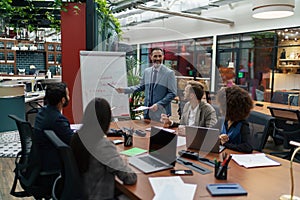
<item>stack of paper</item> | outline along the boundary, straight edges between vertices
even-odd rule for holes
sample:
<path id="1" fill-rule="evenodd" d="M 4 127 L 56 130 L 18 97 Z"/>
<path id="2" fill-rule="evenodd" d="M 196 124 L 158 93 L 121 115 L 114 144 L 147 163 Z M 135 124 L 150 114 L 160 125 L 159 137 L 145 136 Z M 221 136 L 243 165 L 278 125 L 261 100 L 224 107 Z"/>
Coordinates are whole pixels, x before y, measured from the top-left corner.
<path id="1" fill-rule="evenodd" d="M 185 184 L 179 176 L 173 176 L 171 177 L 149 177 L 149 180 L 155 194 L 153 200 L 166 200 L 164 199 L 180 200 L 184 199 L 185 200 L 193 199 L 197 186 L 196 184 Z"/>
<path id="2" fill-rule="evenodd" d="M 268 157 L 263 153 L 257 153 L 255 154 L 232 154 L 232 159 L 238 164 L 247 168 L 256 167 L 274 166 L 278 166 L 281 164 L 273 160 Z"/>

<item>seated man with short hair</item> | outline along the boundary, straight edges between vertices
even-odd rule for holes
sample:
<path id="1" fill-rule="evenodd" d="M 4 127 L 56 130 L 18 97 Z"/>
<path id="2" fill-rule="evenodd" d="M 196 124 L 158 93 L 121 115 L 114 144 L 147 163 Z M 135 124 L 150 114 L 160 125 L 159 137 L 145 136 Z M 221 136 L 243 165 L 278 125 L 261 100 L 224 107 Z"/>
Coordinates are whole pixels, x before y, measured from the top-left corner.
<path id="1" fill-rule="evenodd" d="M 167 127 L 176 127 L 180 125 L 178 124 L 185 125 L 194 126 L 209 127 L 213 127 L 217 122 L 217 118 L 215 109 L 208 103 L 204 101 L 202 101 L 202 98 L 204 94 L 204 89 L 203 85 L 199 82 L 195 81 L 189 81 L 184 91 L 184 99 L 188 101 L 184 106 L 181 118 L 180 123 L 178 123 L 171 121 L 167 115 L 163 114 L 161 116 L 161 121 L 164 122 L 164 126 Z"/>
<path id="2" fill-rule="evenodd" d="M 60 162 L 58 154 L 56 149 L 51 143 L 44 133 L 44 130 L 53 130 L 58 137 L 64 142 L 69 145 L 73 132 L 70 127 L 70 124 L 68 120 L 62 113 L 62 109 L 68 105 L 69 99 L 69 92 L 66 83 L 52 83 L 47 86 L 45 94 L 45 100 L 46 104 L 39 112 L 36 117 L 35 121 L 34 132 L 40 155 L 41 155 L 41 164 L 42 170 L 53 170 L 60 169 Z"/>

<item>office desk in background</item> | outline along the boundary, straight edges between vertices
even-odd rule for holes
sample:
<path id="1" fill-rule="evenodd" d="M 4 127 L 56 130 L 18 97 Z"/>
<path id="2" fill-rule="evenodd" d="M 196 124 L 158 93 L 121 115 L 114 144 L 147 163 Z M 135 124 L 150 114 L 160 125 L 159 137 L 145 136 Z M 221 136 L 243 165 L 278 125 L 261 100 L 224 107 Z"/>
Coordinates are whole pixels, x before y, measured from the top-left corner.
<path id="1" fill-rule="evenodd" d="M 284 108 L 289 109 L 300 110 L 300 107 L 298 106 L 292 106 L 284 104 L 274 103 L 269 102 L 253 101 L 253 110 L 267 115 L 271 115 L 271 114 L 268 108 L 267 107 L 269 106 L 279 108 Z M 260 104 L 264 106 L 258 106 L 255 104 Z"/>
<path id="2" fill-rule="evenodd" d="M 29 103 L 35 101 L 39 101 L 41 100 L 42 102 L 45 96 L 45 92 L 44 90 L 42 91 L 30 92 L 26 92 L 25 97 L 25 103 Z"/>
<path id="3" fill-rule="evenodd" d="M 194 199 L 211 199 L 213 198 L 206 189 L 206 184 L 219 183 L 238 183 L 248 192 L 248 196 L 240 196 L 236 197 L 232 196 L 226 197 L 215 197 L 219 199 L 249 199 L 253 200 L 278 199 L 281 195 L 290 193 L 290 180 L 289 161 L 272 156 L 268 156 L 271 158 L 280 163 L 281 163 L 281 166 L 271 167 L 253 168 L 247 169 L 238 165 L 234 161 L 230 161 L 227 180 L 216 180 L 213 173 L 202 175 L 194 171 L 194 176 L 183 176 L 181 177 L 184 183 L 197 184 L 197 187 Z M 154 194 L 148 178 L 151 177 L 159 177 L 170 176 L 170 171 L 166 170 L 149 174 L 144 174 L 138 170 L 132 167 L 138 176 L 137 184 L 131 186 L 127 185 L 123 185 L 120 181 L 117 181 L 117 187 L 124 193 L 130 197 L 130 199 L 142 199 L 144 200 L 153 199 Z M 111 127 L 113 128 L 132 127 L 136 129 L 144 130 L 152 125 L 163 125 L 159 123 L 151 123 L 148 121 L 145 122 L 141 120 L 135 120 L 133 121 L 128 121 L 112 122 Z M 145 137 L 134 136 L 132 147 L 137 147 L 145 149 L 148 149 L 149 139 L 149 132 L 147 132 L 147 136 Z M 300 196 L 300 192 L 297 181 L 299 182 L 300 178 L 300 164 L 296 163 L 294 165 L 295 195 Z M 210 159 L 219 158 L 219 155 L 214 153 L 209 153 L 206 157 Z M 125 147 L 121 144 L 116 146 L 120 151 L 131 148 Z M 175 169 L 189 169 L 177 163 L 176 163 Z M 212 167 L 196 162 L 198 164 L 213 171 Z M 225 152 L 230 153 L 239 153 L 226 149 Z M 178 148 L 178 150 L 186 148 L 183 146 Z M 109 138 L 113 140 L 118 138 Z"/>

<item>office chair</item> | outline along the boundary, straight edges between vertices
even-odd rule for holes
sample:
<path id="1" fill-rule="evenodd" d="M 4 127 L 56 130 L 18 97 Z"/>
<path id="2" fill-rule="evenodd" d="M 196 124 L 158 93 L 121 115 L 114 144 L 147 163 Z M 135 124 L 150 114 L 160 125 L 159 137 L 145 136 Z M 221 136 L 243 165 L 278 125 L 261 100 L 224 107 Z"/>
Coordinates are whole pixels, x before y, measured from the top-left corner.
<path id="1" fill-rule="evenodd" d="M 39 153 L 31 124 L 28 122 L 21 119 L 14 115 L 8 115 L 8 117 L 14 120 L 17 126 L 19 133 L 21 144 L 21 151 L 17 155 L 15 162 L 16 167 L 14 168 L 15 175 L 13 183 L 10 194 L 16 197 L 28 197 L 32 196 L 36 199 L 43 199 L 41 198 L 50 199 L 51 197 L 51 187 L 41 184 L 40 180 L 43 179 L 47 180 L 51 176 L 58 176 L 59 172 L 57 171 L 41 171 L 41 166 Z M 16 187 L 18 180 L 23 190 L 18 192 L 16 191 Z"/>
<path id="2" fill-rule="evenodd" d="M 290 151 L 286 152 L 273 152 L 270 154 L 277 155 L 278 155 L 286 159 L 290 159 L 292 154 L 294 150 L 294 146 L 293 146 L 288 143 L 292 140 L 298 142 L 300 142 L 300 111 L 298 110 L 289 109 L 272 107 L 269 106 L 268 108 L 275 119 L 274 122 L 274 127 L 273 138 L 276 139 L 282 140 L 284 149 L 290 149 Z"/>
<path id="3" fill-rule="evenodd" d="M 29 102 L 28 104 L 30 107 L 30 109 L 25 113 L 26 121 L 30 122 L 33 127 L 34 123 L 35 116 L 43 106 L 37 101 L 31 101 L 33 102 Z M 33 115 L 34 115 L 34 117 L 29 117 Z"/>
<path id="4" fill-rule="evenodd" d="M 248 139 L 254 150 L 260 151 L 260 153 L 263 149 L 267 141 L 268 137 L 272 132 L 273 130 L 273 124 L 272 122 L 276 119 L 273 117 L 259 112 L 253 111 L 251 111 L 249 116 L 247 120 L 249 124 L 250 131 L 250 135 Z"/>
<path id="5" fill-rule="evenodd" d="M 58 138 L 56 134 L 51 130 L 45 130 L 44 132 L 47 137 L 56 148 L 58 149 L 62 164 L 62 170 L 60 175 L 55 181 L 52 191 L 52 198 L 55 200 L 59 199 L 62 200 L 70 200 L 68 199 L 77 200 L 88 199 L 83 196 L 83 192 L 84 193 L 82 189 L 80 176 L 76 161 L 72 152 L 71 148 Z"/>
<path id="6" fill-rule="evenodd" d="M 271 101 L 272 103 L 287 104 L 287 98 L 285 101 L 284 93 L 279 91 L 275 91 L 273 94 Z"/>

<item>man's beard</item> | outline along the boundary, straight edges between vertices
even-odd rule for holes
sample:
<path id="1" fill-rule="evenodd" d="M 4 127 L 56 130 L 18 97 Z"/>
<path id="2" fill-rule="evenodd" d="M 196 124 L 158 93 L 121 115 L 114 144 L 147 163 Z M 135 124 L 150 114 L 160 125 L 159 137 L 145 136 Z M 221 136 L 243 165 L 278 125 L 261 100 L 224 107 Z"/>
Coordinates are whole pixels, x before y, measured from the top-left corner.
<path id="1" fill-rule="evenodd" d="M 63 107 L 64 107 L 68 106 L 69 102 L 69 99 L 67 98 L 65 98 L 66 100 L 63 105 Z"/>
<path id="2" fill-rule="evenodd" d="M 153 65 L 156 69 L 158 67 L 162 64 L 159 62 L 154 62 Z"/>

